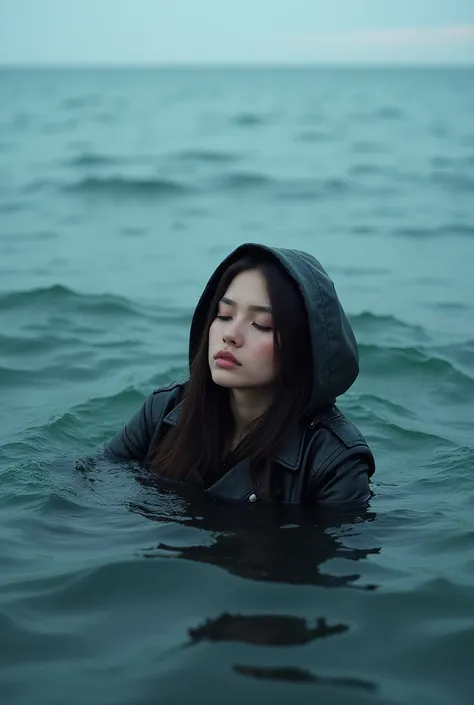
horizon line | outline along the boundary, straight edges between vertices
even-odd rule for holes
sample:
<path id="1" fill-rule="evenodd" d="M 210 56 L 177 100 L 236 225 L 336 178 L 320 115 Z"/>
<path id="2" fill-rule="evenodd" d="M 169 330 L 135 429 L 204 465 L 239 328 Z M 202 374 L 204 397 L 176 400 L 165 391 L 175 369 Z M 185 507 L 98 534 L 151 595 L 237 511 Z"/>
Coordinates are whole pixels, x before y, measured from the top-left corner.
<path id="1" fill-rule="evenodd" d="M 459 68 L 474 69 L 474 58 L 471 62 L 449 61 L 440 62 L 430 61 L 421 62 L 415 61 L 399 62 L 387 61 L 324 61 L 318 60 L 294 61 L 182 61 L 136 62 L 127 63 L 113 62 L 41 62 L 37 63 L 17 62 L 0 62 L 0 70 L 6 69 L 19 70 L 26 69 L 30 70 L 109 69 L 114 70 L 133 69 L 191 69 L 210 68 L 215 69 L 244 68 L 345 68 Z"/>

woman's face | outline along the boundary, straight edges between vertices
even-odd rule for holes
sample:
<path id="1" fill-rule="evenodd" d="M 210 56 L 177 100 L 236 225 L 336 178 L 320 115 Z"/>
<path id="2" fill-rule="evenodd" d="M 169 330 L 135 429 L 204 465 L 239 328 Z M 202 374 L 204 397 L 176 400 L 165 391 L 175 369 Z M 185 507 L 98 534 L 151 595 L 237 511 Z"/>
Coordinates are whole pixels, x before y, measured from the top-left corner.
<path id="1" fill-rule="evenodd" d="M 213 381 L 220 386 L 239 389 L 253 389 L 271 385 L 276 376 L 273 323 L 272 315 L 264 278 L 257 270 L 249 270 L 240 273 L 234 278 L 218 305 L 218 314 L 209 328 L 208 360 Z M 226 354 L 233 357 L 234 361 L 226 359 Z"/>

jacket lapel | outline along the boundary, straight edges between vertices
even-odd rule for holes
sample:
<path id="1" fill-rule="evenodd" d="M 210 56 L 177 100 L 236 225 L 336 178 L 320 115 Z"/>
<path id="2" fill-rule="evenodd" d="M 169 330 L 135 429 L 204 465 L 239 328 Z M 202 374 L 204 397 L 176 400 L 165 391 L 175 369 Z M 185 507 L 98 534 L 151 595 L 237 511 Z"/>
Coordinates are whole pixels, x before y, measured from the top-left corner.
<path id="1" fill-rule="evenodd" d="M 301 421 L 297 422 L 293 422 L 276 447 L 273 453 L 273 457 L 274 461 L 289 470 L 295 471 L 301 468 L 304 448 L 304 444 L 306 433 L 306 425 Z"/>
<path id="2" fill-rule="evenodd" d="M 207 488 L 207 492 L 216 496 L 240 500 L 249 498 L 253 493 L 252 483 L 250 473 L 250 464 L 248 460 L 244 459 L 228 470 L 213 484 Z M 276 447 L 273 454 L 274 462 L 286 469 L 292 471 L 296 471 L 301 467 L 306 431 L 306 424 L 294 422 L 290 427 Z M 179 420 L 183 402 L 179 402 L 163 419 L 165 424 L 176 425 Z"/>
<path id="3" fill-rule="evenodd" d="M 208 487 L 205 491 L 215 496 L 223 498 L 241 500 L 250 498 L 253 493 L 253 489 L 250 471 L 250 464 L 248 460 L 244 459 L 229 469 L 213 484 Z"/>

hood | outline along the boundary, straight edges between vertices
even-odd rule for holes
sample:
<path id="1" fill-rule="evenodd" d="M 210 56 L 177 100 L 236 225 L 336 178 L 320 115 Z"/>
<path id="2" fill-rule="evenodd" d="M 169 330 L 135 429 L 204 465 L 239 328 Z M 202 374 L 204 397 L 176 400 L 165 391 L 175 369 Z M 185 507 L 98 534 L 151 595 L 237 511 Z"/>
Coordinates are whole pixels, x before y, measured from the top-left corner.
<path id="1" fill-rule="evenodd" d="M 298 250 L 273 248 L 249 242 L 240 246 L 222 261 L 210 278 L 196 307 L 191 324 L 189 349 L 190 361 L 194 356 L 201 338 L 210 304 L 219 282 L 225 270 L 235 261 L 245 256 L 254 254 L 263 255 L 274 260 L 288 272 L 298 285 L 307 311 L 312 349 L 313 365 L 313 389 L 307 413 L 316 413 L 349 389 L 357 377 L 359 370 L 357 342 L 350 324 L 339 300 L 332 281 L 320 263 L 310 254 Z"/>

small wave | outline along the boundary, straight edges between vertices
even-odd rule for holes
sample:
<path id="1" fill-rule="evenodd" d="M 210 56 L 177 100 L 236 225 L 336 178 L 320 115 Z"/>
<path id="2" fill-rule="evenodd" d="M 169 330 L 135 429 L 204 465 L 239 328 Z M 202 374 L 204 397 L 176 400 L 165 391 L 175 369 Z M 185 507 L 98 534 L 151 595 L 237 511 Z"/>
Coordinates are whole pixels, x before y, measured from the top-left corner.
<path id="1" fill-rule="evenodd" d="M 359 163 L 350 167 L 349 174 L 356 176 L 379 175 L 384 175 L 388 172 L 385 168 L 379 165 L 371 163 Z"/>
<path id="2" fill-rule="evenodd" d="M 464 174 L 440 171 L 435 171 L 431 176 L 432 181 L 439 184 L 444 187 L 449 187 L 457 192 L 470 193 L 474 193 L 474 179 Z"/>
<path id="3" fill-rule="evenodd" d="M 344 193 L 348 192 L 352 188 L 351 184 L 348 180 L 339 178 L 330 178 L 324 180 L 320 182 L 320 186 L 324 194 L 331 193 Z"/>
<path id="4" fill-rule="evenodd" d="M 120 234 L 126 237 L 140 237 L 144 236 L 149 233 L 149 229 L 145 227 L 129 226 L 125 226 L 119 229 Z"/>
<path id="5" fill-rule="evenodd" d="M 142 405 L 148 395 L 159 388 L 168 386 L 172 381 L 183 378 L 182 370 L 174 369 L 170 369 L 166 374 L 158 375 L 149 383 L 142 385 L 138 388 L 135 386 L 128 386 L 114 394 L 102 397 L 91 397 L 86 403 L 75 405 L 73 413 L 79 417 L 84 416 L 95 418 L 101 415 L 101 411 L 117 409 L 120 413 L 124 410 L 128 411 Z"/>
<path id="6" fill-rule="evenodd" d="M 322 179 L 324 180 L 306 179 L 296 179 L 279 182 L 276 195 L 278 199 L 289 200 L 313 200 L 326 197 L 337 196 L 343 195 L 349 192 L 352 187 L 348 180 L 335 178 Z"/>
<path id="7" fill-rule="evenodd" d="M 30 602 L 40 603 L 44 610 L 50 605 L 56 612 L 65 609 L 80 609 L 103 608 L 104 600 L 108 601 L 110 606 L 116 601 L 110 595 L 116 595 L 119 602 L 127 595 L 127 599 L 132 600 L 138 596 L 141 600 L 153 597 L 153 583 L 159 570 L 159 565 L 152 561 L 143 561 L 139 556 L 126 560 L 108 560 L 104 558 L 101 564 L 92 568 L 81 568 L 69 571 L 63 576 L 53 576 L 49 578 L 37 578 L 35 582 L 37 586 L 36 596 L 29 598 Z M 113 588 L 121 584 L 121 594 L 117 595 Z M 149 589 L 143 588 L 148 585 Z"/>
<path id="8" fill-rule="evenodd" d="M 8 666 L 18 667 L 19 664 L 35 663 L 44 665 L 48 663 L 52 653 L 56 662 L 67 661 L 83 653 L 78 649 L 77 642 L 71 641 L 69 635 L 53 629 L 46 633 L 37 627 L 34 623 L 21 620 L 16 616 L 4 614 L 3 610 L 0 614 L 0 627 L 3 639 L 10 644 L 9 649 L 2 654 L 2 665 L 8 672 Z M 7 684 L 5 691 L 7 694 L 9 690 Z M 27 701 L 32 698 L 27 696 Z"/>
<path id="9" fill-rule="evenodd" d="M 46 121 L 41 127 L 41 133 L 48 135 L 53 135 L 69 133 L 74 133 L 79 126 L 80 122 L 78 118 L 71 118 L 66 119 Z"/>
<path id="10" fill-rule="evenodd" d="M 0 302 L 2 310 L 13 309 L 21 307 L 34 301 L 41 303 L 42 301 L 51 302 L 68 300 L 78 295 L 70 289 L 61 285 L 54 285 L 50 287 L 38 288 L 26 291 L 9 292 L 0 295 Z"/>
<path id="11" fill-rule="evenodd" d="M 469 224 L 457 223 L 448 224 L 450 223 L 434 227 L 403 227 L 392 230 L 392 234 L 396 236 L 419 238 L 426 238 L 447 236 L 458 235 L 468 237 L 474 237 L 474 226 Z"/>
<path id="12" fill-rule="evenodd" d="M 3 204 L 0 204 L 0 213 L 6 214 L 17 213 L 23 211 L 21 210 L 26 210 L 24 202 L 19 202 L 9 201 Z"/>
<path id="13" fill-rule="evenodd" d="M 16 235 L 17 240 L 24 243 L 29 242 L 33 242 L 36 244 L 41 241 L 45 242 L 54 240 L 59 238 L 59 233 L 54 230 L 43 229 L 45 230 L 31 230 L 23 232 L 17 232 Z M 55 260 L 62 262 L 65 260 Z"/>
<path id="14" fill-rule="evenodd" d="M 261 126 L 267 124 L 269 120 L 268 116 L 266 116 L 252 112 L 244 112 L 232 117 L 231 122 L 235 125 L 248 128 Z"/>
<path id="15" fill-rule="evenodd" d="M 474 371 L 474 340 L 466 340 L 461 343 L 452 343 L 441 346 L 434 347 L 435 352 L 441 356 L 454 357 L 459 363 L 471 367 Z"/>
<path id="16" fill-rule="evenodd" d="M 136 179 L 118 176 L 116 177 L 91 177 L 85 178 L 67 187 L 66 190 L 75 193 L 94 196 L 94 195 L 103 196 L 119 197 L 121 198 L 152 197 L 156 198 L 160 197 L 181 196 L 189 194 L 191 191 L 190 187 L 181 182 L 169 179 L 155 178 L 148 178 Z"/>
<path id="17" fill-rule="evenodd" d="M 179 161 L 194 162 L 212 164 L 230 164 L 241 160 L 241 157 L 237 154 L 230 152 L 226 152 L 218 150 L 202 149 L 189 149 L 187 150 L 183 150 L 172 155 L 172 158 Z"/>
<path id="18" fill-rule="evenodd" d="M 0 307 L 1 311 L 28 308 L 34 305 L 35 309 L 44 308 L 50 311 L 52 307 L 57 308 L 83 308 L 92 314 L 103 315 L 135 315 L 143 313 L 132 302 L 125 298 L 109 294 L 98 295 L 94 294 L 80 294 L 60 284 L 49 287 L 39 288 L 25 291 L 11 292 L 4 294 L 0 294 Z"/>
<path id="19" fill-rule="evenodd" d="M 474 530 L 467 531 L 461 531 L 458 533 L 452 535 L 444 536 L 432 540 L 428 546 L 425 545 L 425 549 L 436 555 L 445 554 L 451 554 L 454 552 L 469 552 L 474 544 Z M 446 475 L 435 484 L 435 488 L 446 486 Z M 426 482 L 422 482 L 422 486 L 426 491 Z"/>
<path id="20" fill-rule="evenodd" d="M 357 141 L 354 143 L 352 148 L 355 153 L 364 154 L 378 154 L 382 152 L 383 148 L 381 144 L 372 141 L 364 140 L 360 141 Z"/>
<path id="21" fill-rule="evenodd" d="M 404 114 L 402 110 L 393 106 L 384 106 L 375 112 L 375 116 L 382 120 L 399 120 L 403 118 Z"/>
<path id="22" fill-rule="evenodd" d="M 355 113 L 351 116 L 352 121 L 364 124 L 368 124 L 380 121 L 395 121 L 403 119 L 404 113 L 398 108 L 394 106 L 383 106 L 375 110 L 362 110 Z"/>
<path id="23" fill-rule="evenodd" d="M 446 483 L 451 483 L 453 477 L 456 476 L 456 485 L 461 491 L 464 487 L 468 493 L 472 490 L 472 469 L 474 462 L 474 448 L 463 445 L 453 445 L 449 444 L 437 448 L 430 456 L 430 475 L 419 477 L 416 482 L 422 488 L 433 488 L 446 486 Z"/>
<path id="24" fill-rule="evenodd" d="M 474 225 L 458 223 L 459 224 L 449 224 L 444 226 L 440 226 L 438 229 L 439 234 L 443 234 L 458 235 L 472 237 L 474 236 Z"/>
<path id="25" fill-rule="evenodd" d="M 93 107 L 97 106 L 100 102 L 100 96 L 93 94 L 91 95 L 87 95 L 75 98 L 71 98 L 67 99 L 62 102 L 62 107 L 68 110 L 76 110 L 82 108 Z"/>
<path id="26" fill-rule="evenodd" d="M 91 508 L 86 504 L 85 499 L 81 502 L 72 488 L 68 490 L 65 489 L 49 491 L 47 495 L 43 497 L 36 509 L 36 515 L 47 517 L 47 528 L 51 531 L 54 527 L 54 514 L 64 515 L 73 514 L 76 520 L 79 514 L 88 514 Z M 67 529 L 64 521 L 61 521 L 61 528 L 66 535 Z M 74 466 L 71 461 L 71 465 Z"/>
<path id="27" fill-rule="evenodd" d="M 466 312 L 471 310 L 472 306 L 468 302 L 454 301 L 438 301 L 424 304 L 439 311 L 444 311 L 452 313 L 456 312 Z M 431 281 L 436 281 L 432 279 Z"/>
<path id="28" fill-rule="evenodd" d="M 84 413 L 96 416 L 96 411 L 100 411 L 111 408 L 111 406 L 120 408 L 137 407 L 145 401 L 146 394 L 141 392 L 134 387 L 127 387 L 114 394 L 103 397 L 93 397 L 88 400 L 86 404 L 80 404 L 74 407 L 76 413 L 80 414 Z"/>
<path id="29" fill-rule="evenodd" d="M 83 341 L 75 337 L 62 337 L 46 334 L 40 336 L 28 337 L 13 336 L 0 333 L 0 351 L 2 355 L 30 355 L 35 356 L 39 353 L 47 353 L 55 351 L 66 346 L 75 348 L 81 345 Z"/>
<path id="30" fill-rule="evenodd" d="M 28 368 L 13 368 L 4 366 L 0 367 L 0 387 L 13 387 L 17 389 L 21 387 L 50 388 L 52 383 L 56 384 L 62 381 L 67 383 L 78 382 L 94 381 L 102 378 L 103 374 L 112 368 L 110 361 L 104 363 L 102 371 L 98 366 L 93 367 L 89 364 L 79 363 L 68 362 L 67 366 L 64 364 L 59 365 L 56 363 L 34 369 Z M 80 353 L 76 356 L 80 359 Z"/>
<path id="31" fill-rule="evenodd" d="M 320 180 L 310 179 L 280 179 L 256 172 L 231 172 L 219 179 L 218 185 L 221 189 L 231 191 L 256 190 L 266 190 L 277 199 L 290 200 L 300 200 L 315 199 L 326 196 L 345 194 L 351 187 L 350 181 L 336 178 Z"/>
<path id="32" fill-rule="evenodd" d="M 21 130 L 25 130 L 33 125 L 38 116 L 30 113 L 19 113 L 12 118 L 11 123 L 11 127 L 15 129 Z"/>
<path id="33" fill-rule="evenodd" d="M 44 179 L 38 178 L 24 185 L 21 190 L 25 193 L 30 194 L 36 194 L 49 189 L 56 188 L 56 184 L 53 180 L 49 179 Z"/>
<path id="34" fill-rule="evenodd" d="M 275 179 L 266 175 L 252 172 L 233 172 L 235 173 L 230 173 L 219 179 L 219 184 L 222 189 L 227 190 L 251 190 L 271 187 L 277 183 Z"/>
<path id="35" fill-rule="evenodd" d="M 373 235 L 377 233 L 377 228 L 371 225 L 366 225 L 363 224 L 359 225 L 355 225 L 351 228 L 351 232 L 357 235 Z"/>
<path id="36" fill-rule="evenodd" d="M 378 276 L 376 277 L 391 275 L 391 270 L 387 268 L 381 267 L 359 267 L 345 266 L 343 267 L 332 267 L 330 271 L 340 273 L 353 277 L 360 277 L 364 278 L 372 276 Z"/>
<path id="37" fill-rule="evenodd" d="M 432 165 L 435 170 L 452 168 L 456 169 L 469 168 L 474 165 L 474 155 L 464 155 L 459 157 L 436 155 L 431 160 Z"/>
<path id="38" fill-rule="evenodd" d="M 119 159 L 99 154 L 89 153 L 85 153 L 73 158 L 66 163 L 69 165 L 75 167 L 86 167 L 105 166 L 117 164 L 118 160 Z"/>
<path id="39" fill-rule="evenodd" d="M 326 142 L 334 140 L 334 136 L 331 132 L 312 129 L 307 129 L 299 132 L 296 136 L 296 140 L 303 142 L 311 143 Z"/>
<path id="40" fill-rule="evenodd" d="M 47 388 L 51 386 L 51 382 L 57 383 L 61 381 L 70 382 L 79 382 L 94 381 L 102 378 L 103 374 L 112 367 L 109 360 L 102 365 L 104 369 L 94 368 L 89 364 L 77 364 L 69 363 L 67 366 L 63 365 L 54 364 L 33 370 L 29 368 L 20 368 L 0 367 L 0 387 L 23 387 L 34 386 L 38 388 L 44 387 Z"/>
<path id="41" fill-rule="evenodd" d="M 373 365 L 378 374 L 397 375 L 401 372 L 406 376 L 412 371 L 416 371 L 417 379 L 423 380 L 432 379 L 436 384 L 436 389 L 441 393 L 445 394 L 452 389 L 459 400 L 460 395 L 474 394 L 474 377 L 469 374 L 465 368 L 461 370 L 453 361 L 435 354 L 433 350 L 407 346 L 383 346 L 372 344 L 359 344 L 360 356 L 365 358 L 365 364 Z M 423 374 L 423 378 L 418 375 Z"/>
<path id="42" fill-rule="evenodd" d="M 58 416 L 44 425 L 39 429 L 30 429 L 31 432 L 40 432 L 43 440 L 47 440 L 47 436 L 57 445 L 58 441 L 64 441 L 68 444 L 75 440 L 85 440 L 81 432 L 82 426 L 78 417 L 75 413 L 68 411 Z M 24 437 L 29 437 L 27 432 Z"/>
<path id="43" fill-rule="evenodd" d="M 394 316 L 386 315 L 378 315 L 369 311 L 364 311 L 350 318 L 358 336 L 368 336 L 371 341 L 375 338 L 392 341 L 396 340 L 404 343 L 415 340 L 420 343 L 427 343 L 431 342 L 431 338 L 422 326 L 404 322 Z"/>
<path id="44" fill-rule="evenodd" d="M 452 158 L 437 155 L 432 158 L 431 161 L 432 166 L 436 169 L 441 168 L 449 167 L 453 166 L 453 162 Z"/>
<path id="45" fill-rule="evenodd" d="M 411 328 L 411 325 L 389 314 L 382 314 L 372 313 L 372 311 L 363 311 L 350 317 L 353 322 L 358 323 L 379 324 L 383 326 L 387 325 L 393 325 L 402 326 L 405 328 Z"/>
<path id="46" fill-rule="evenodd" d="M 8 367 L 0 366 L 0 387 L 11 387 L 18 388 L 23 385 L 28 385 L 34 383 L 39 384 L 40 380 L 37 378 L 42 376 L 43 373 L 40 374 L 32 372 L 31 370 L 15 369 Z"/>
<path id="47" fill-rule="evenodd" d="M 370 408 L 373 413 L 380 410 L 396 415 L 405 420 L 408 418 L 416 419 L 416 414 L 409 407 L 401 405 L 390 400 L 385 397 L 382 397 L 375 394 L 360 394 L 354 402 L 354 406 L 358 405 L 362 405 Z"/>

